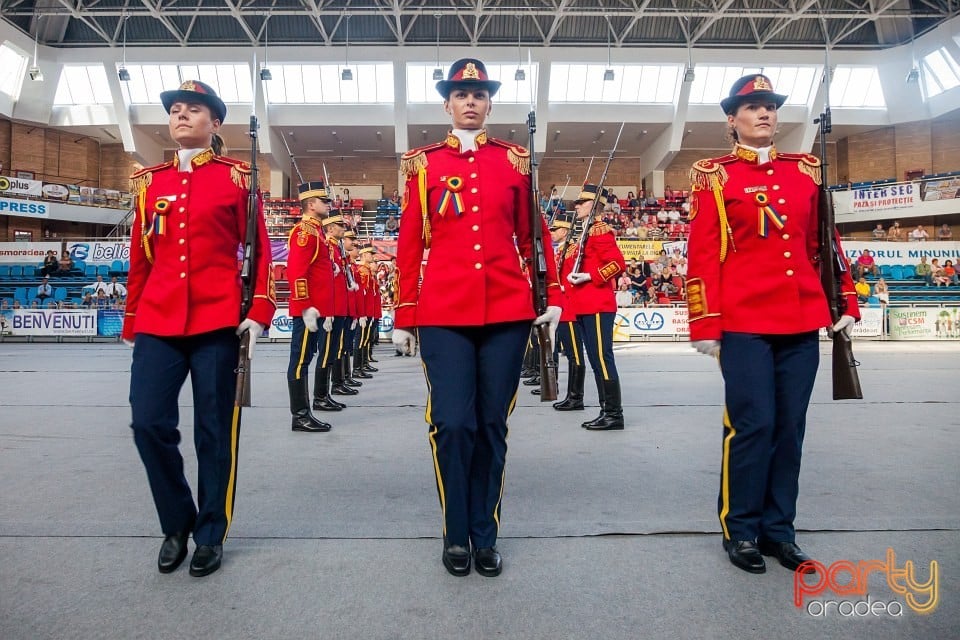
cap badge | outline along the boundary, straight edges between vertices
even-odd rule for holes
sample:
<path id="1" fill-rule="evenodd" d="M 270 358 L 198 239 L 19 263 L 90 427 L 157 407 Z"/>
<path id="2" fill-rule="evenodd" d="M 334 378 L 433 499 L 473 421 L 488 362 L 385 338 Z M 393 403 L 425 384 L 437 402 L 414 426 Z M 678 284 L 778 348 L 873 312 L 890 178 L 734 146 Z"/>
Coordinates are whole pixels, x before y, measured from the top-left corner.
<path id="1" fill-rule="evenodd" d="M 479 74 L 477 69 L 474 63 L 470 62 L 471 63 L 467 63 L 463 71 L 462 78 L 466 80 L 468 79 L 473 80 L 479 80 Z"/>

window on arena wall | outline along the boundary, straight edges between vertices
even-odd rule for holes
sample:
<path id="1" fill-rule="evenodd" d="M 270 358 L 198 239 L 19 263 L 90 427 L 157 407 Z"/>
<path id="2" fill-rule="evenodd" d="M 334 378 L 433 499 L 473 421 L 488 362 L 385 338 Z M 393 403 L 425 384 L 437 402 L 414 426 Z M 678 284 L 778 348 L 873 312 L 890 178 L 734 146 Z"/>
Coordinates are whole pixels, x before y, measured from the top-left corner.
<path id="1" fill-rule="evenodd" d="M 112 104 L 113 98 L 108 85 L 105 68 L 101 65 L 89 65 L 79 66 L 65 65 L 62 71 L 53 104 L 57 106 Z"/>
<path id="2" fill-rule="evenodd" d="M 180 64 L 157 64 L 153 65 L 126 65 L 131 79 L 120 84 L 130 104 L 160 104 L 160 93 L 165 90 L 174 89 L 187 80 L 199 80 L 211 86 L 225 103 L 244 103 L 249 104 L 252 100 L 252 84 L 249 64 Z"/>
<path id="3" fill-rule="evenodd" d="M 552 63 L 550 69 L 549 102 L 554 103 L 613 103 L 628 104 L 673 103 L 679 90 L 679 83 L 683 69 L 682 65 L 639 65 L 572 64 Z M 614 79 L 606 82 L 604 77 L 606 69 L 613 69 Z"/>
<path id="4" fill-rule="evenodd" d="M 531 97 L 535 102 L 539 76 L 539 63 L 528 64 L 524 62 L 519 64 L 515 63 L 499 64 L 485 64 L 488 75 L 492 80 L 500 81 L 502 85 L 495 98 L 495 103 L 508 103 L 531 104 Z M 437 67 L 436 63 L 408 63 L 406 67 L 407 85 L 407 102 L 413 104 L 435 103 L 440 99 L 436 89 L 437 81 L 433 79 L 433 72 Z M 444 79 L 447 75 L 450 65 L 441 65 Z M 522 80 L 517 80 L 517 69 L 524 71 Z"/>
<path id="5" fill-rule="evenodd" d="M 851 66 L 844 66 L 840 65 L 835 68 L 830 87 L 830 106 L 836 108 L 861 108 L 868 109 L 872 108 L 881 109 L 886 107 L 877 67 Z"/>
<path id="6" fill-rule="evenodd" d="M 769 78 L 776 92 L 788 95 L 786 105 L 806 105 L 810 99 L 820 67 L 812 65 L 776 66 L 759 67 L 699 65 L 695 67 L 695 78 L 691 87 L 690 104 L 717 104 L 724 98 L 728 96 L 730 87 L 742 76 L 754 73 L 762 73 Z"/>
<path id="7" fill-rule="evenodd" d="M 949 53 L 946 48 L 942 48 L 929 54 L 922 59 L 921 66 L 923 77 L 925 94 L 928 98 L 937 95 L 960 85 L 960 67 Z"/>
<path id="8" fill-rule="evenodd" d="M 27 65 L 28 58 L 14 49 L 9 44 L 5 43 L 0 46 L 0 92 L 10 96 L 14 101 L 18 99 Z"/>
<path id="9" fill-rule="evenodd" d="M 268 65 L 273 79 L 262 83 L 267 100 L 273 104 L 389 104 L 394 102 L 393 64 L 389 63 L 352 63 L 348 64 L 296 64 Z M 343 80 L 342 73 L 348 67 L 352 73 L 352 80 Z"/>

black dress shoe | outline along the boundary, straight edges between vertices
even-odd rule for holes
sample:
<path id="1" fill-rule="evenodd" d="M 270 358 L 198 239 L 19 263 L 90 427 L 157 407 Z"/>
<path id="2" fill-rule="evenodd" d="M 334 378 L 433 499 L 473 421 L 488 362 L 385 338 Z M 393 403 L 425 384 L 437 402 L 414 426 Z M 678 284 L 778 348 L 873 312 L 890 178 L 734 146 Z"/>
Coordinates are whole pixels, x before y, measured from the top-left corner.
<path id="1" fill-rule="evenodd" d="M 723 546 L 727 553 L 731 563 L 745 571 L 758 574 L 764 573 L 766 569 L 764 560 L 754 542 L 750 541 L 724 539 Z"/>
<path id="2" fill-rule="evenodd" d="M 166 536 L 161 546 L 158 558 L 158 568 L 161 573 L 170 573 L 177 569 L 185 558 L 187 553 L 190 531 L 188 530 L 183 532 Z"/>
<path id="3" fill-rule="evenodd" d="M 812 559 L 806 554 L 793 542 L 775 542 L 764 540 L 759 540 L 757 545 L 761 555 L 776 557 L 780 564 L 791 571 L 795 571 L 804 563 Z M 815 573 L 814 566 L 807 566 L 803 568 L 802 573 L 807 574 Z"/>
<path id="4" fill-rule="evenodd" d="M 341 403 L 337 403 L 331 399 L 333 398 L 325 397 L 323 398 L 314 398 L 312 405 L 313 410 L 318 411 L 340 411 L 346 406 Z"/>
<path id="5" fill-rule="evenodd" d="M 538 386 L 542 383 L 538 374 L 537 376 L 529 378 L 530 379 L 523 380 L 522 384 L 526 386 Z"/>
<path id="6" fill-rule="evenodd" d="M 358 395 L 359 392 L 351 387 L 340 384 L 341 385 L 333 385 L 330 392 L 334 395 Z"/>
<path id="7" fill-rule="evenodd" d="M 444 566 L 450 574 L 460 577 L 467 576 L 470 572 L 471 559 L 469 551 L 465 547 L 458 545 L 452 545 L 444 548 L 442 556 L 442 561 Z"/>
<path id="8" fill-rule="evenodd" d="M 502 558 L 495 546 L 488 548 L 484 548 L 476 549 L 474 555 L 474 562 L 477 572 L 486 577 L 497 577 L 502 571 Z"/>
<path id="9" fill-rule="evenodd" d="M 216 571 L 220 568 L 222 559 L 222 545 L 201 545 L 196 548 L 190 564 L 189 572 L 191 576 L 200 577 L 208 575 Z"/>

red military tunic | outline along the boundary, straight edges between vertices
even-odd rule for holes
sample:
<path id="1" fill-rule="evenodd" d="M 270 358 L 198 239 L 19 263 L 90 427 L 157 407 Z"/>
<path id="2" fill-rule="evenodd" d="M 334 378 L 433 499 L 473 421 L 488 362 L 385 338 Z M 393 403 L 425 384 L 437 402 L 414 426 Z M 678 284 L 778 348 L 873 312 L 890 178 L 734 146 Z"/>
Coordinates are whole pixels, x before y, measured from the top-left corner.
<path id="1" fill-rule="evenodd" d="M 581 268 L 581 273 L 588 273 L 591 277 L 590 281 L 577 285 L 573 285 L 565 281 L 569 304 L 573 313 L 577 315 L 587 315 L 604 312 L 617 312 L 614 286 L 617 276 L 626 269 L 624 257 L 617 244 L 610 226 L 598 220 L 591 226 L 584 259 Z M 579 254 L 579 244 L 575 244 L 572 256 L 567 258 L 563 268 L 572 270 Z"/>
<path id="2" fill-rule="evenodd" d="M 127 285 L 128 294 L 122 337 L 129 340 L 139 333 L 161 336 L 190 336 L 237 325 L 240 321 L 241 286 L 238 258 L 239 247 L 245 239 L 250 167 L 241 161 L 216 155 L 210 148 L 192 158 L 192 172 L 179 171 L 178 156 L 169 162 L 142 170 L 131 176 L 132 190 L 135 195 L 135 214 L 131 234 L 130 268 Z M 272 278 L 270 244 L 258 198 L 258 249 L 252 271 L 255 282 L 253 303 L 247 316 L 265 326 L 271 323 L 276 306 L 275 290 Z"/>
<path id="3" fill-rule="evenodd" d="M 450 133 L 445 141 L 405 153 L 400 166 L 407 177 L 397 252 L 396 327 L 435 326 L 472 326 L 534 319 L 535 315 L 530 284 L 521 263 L 531 259 L 529 152 L 521 146 L 488 137 L 483 130 L 476 137 L 477 150 L 461 153 L 459 139 Z M 548 305 L 561 306 L 561 295 L 550 243 L 545 241 Z M 420 286 L 418 282 L 423 254 L 428 247 L 430 251 Z M 546 240 L 550 235 L 543 221 L 543 235 Z"/>
<path id="4" fill-rule="evenodd" d="M 688 270 L 687 289 L 691 340 L 720 339 L 722 332 L 739 332 L 763 334 L 793 334 L 817 330 L 832 323 L 820 279 L 818 261 L 818 203 L 821 161 L 808 154 L 779 154 L 771 148 L 769 163 L 759 163 L 757 152 L 738 146 L 729 156 L 698 161 L 692 168 L 693 196 L 690 215 L 691 231 L 688 243 Z M 856 295 L 848 269 L 843 275 L 842 288 L 847 306 L 845 313 L 859 319 Z"/>
<path id="5" fill-rule="evenodd" d="M 375 296 L 376 282 L 370 268 L 367 264 L 361 264 L 357 266 L 356 276 L 363 296 L 363 302 L 361 315 L 371 319 L 375 318 Z"/>
<path id="6" fill-rule="evenodd" d="M 326 247 L 327 243 L 318 219 L 305 215 L 290 232 L 288 241 L 289 253 L 287 265 L 287 276 L 291 287 L 289 305 L 290 316 L 299 317 L 304 311 L 311 306 L 317 309 L 321 317 L 333 317 L 334 313 L 333 288 L 333 267 Z"/>
<path id="7" fill-rule="evenodd" d="M 366 315 L 366 302 L 367 290 L 360 277 L 360 265 L 351 261 L 350 266 L 353 276 L 354 281 L 358 286 L 357 291 L 348 291 L 348 298 L 350 302 L 350 316 L 354 318 L 359 318 Z"/>
<path id="8" fill-rule="evenodd" d="M 568 282 L 566 278 L 572 271 L 578 252 L 578 245 L 571 240 L 563 250 L 565 255 L 562 258 L 558 251 L 556 260 L 557 260 L 558 275 L 562 293 L 562 307 L 561 322 L 575 322 L 577 319 L 577 313 L 573 306 L 571 299 L 571 291 L 572 285 Z M 562 243 L 557 249 L 563 249 Z"/>
<path id="9" fill-rule="evenodd" d="M 334 272 L 332 289 L 333 295 L 333 316 L 344 317 L 349 316 L 349 310 L 348 293 L 346 275 L 346 263 L 341 252 L 338 240 L 330 236 L 327 240 L 328 255 L 333 267 Z"/>

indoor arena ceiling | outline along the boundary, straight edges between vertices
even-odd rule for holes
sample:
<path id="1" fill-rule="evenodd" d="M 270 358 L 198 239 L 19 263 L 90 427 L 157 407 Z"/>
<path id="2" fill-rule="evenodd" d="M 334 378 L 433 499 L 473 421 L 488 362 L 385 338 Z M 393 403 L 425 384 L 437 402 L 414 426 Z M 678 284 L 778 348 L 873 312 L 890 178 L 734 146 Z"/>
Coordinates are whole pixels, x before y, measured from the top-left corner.
<path id="1" fill-rule="evenodd" d="M 469 44 L 476 46 L 516 46 L 601 47 L 625 48 L 651 46 L 713 48 L 823 48 L 825 42 L 836 49 L 878 49 L 902 44 L 960 13 L 960 0 L 416 0 L 0 0 L 2 18 L 47 46 L 68 47 L 126 46 L 234 46 L 247 44 L 396 46 Z"/>

